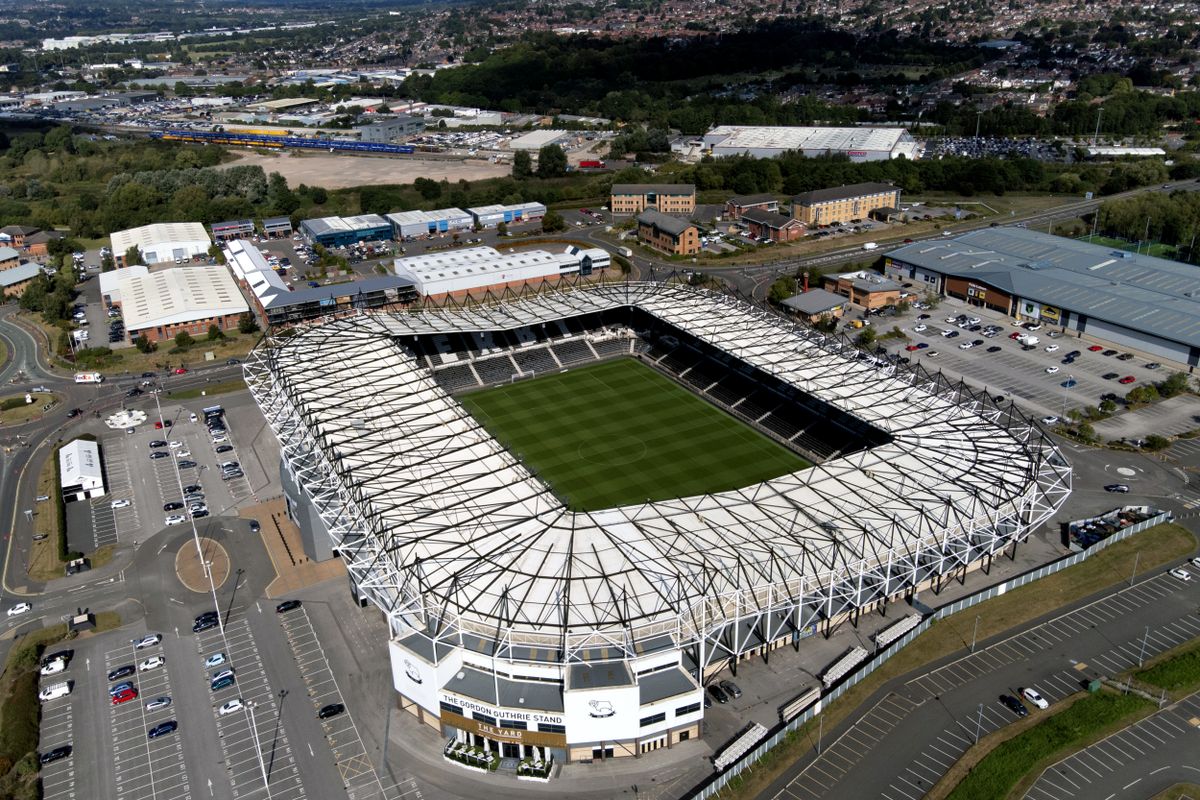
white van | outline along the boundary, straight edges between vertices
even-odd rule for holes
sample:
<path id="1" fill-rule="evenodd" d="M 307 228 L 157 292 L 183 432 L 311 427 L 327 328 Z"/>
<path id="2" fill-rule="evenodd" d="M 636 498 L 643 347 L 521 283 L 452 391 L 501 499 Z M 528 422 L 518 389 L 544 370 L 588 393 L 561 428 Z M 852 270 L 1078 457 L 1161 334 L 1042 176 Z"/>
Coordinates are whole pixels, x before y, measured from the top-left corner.
<path id="1" fill-rule="evenodd" d="M 39 701 L 45 702 L 60 698 L 68 695 L 73 691 L 70 682 L 64 681 L 48 685 L 39 692 Z"/>

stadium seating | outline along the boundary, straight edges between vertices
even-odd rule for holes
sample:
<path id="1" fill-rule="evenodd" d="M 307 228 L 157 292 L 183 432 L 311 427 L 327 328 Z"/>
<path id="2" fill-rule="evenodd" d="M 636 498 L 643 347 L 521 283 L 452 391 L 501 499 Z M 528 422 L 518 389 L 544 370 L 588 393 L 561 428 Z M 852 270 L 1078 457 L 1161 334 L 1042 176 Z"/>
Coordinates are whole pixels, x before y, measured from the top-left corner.
<path id="1" fill-rule="evenodd" d="M 556 342 L 551 346 L 562 365 L 585 363 L 596 359 L 596 355 L 585 338 L 573 338 Z"/>
<path id="2" fill-rule="evenodd" d="M 469 364 L 461 364 L 440 369 L 435 372 L 434 376 L 439 385 L 449 392 L 453 393 L 468 388 L 474 388 L 480 385 Z"/>
<path id="3" fill-rule="evenodd" d="M 547 371 L 555 371 L 561 368 L 545 347 L 533 347 L 525 349 L 520 349 L 513 352 L 512 356 L 523 373 L 539 373 Z"/>

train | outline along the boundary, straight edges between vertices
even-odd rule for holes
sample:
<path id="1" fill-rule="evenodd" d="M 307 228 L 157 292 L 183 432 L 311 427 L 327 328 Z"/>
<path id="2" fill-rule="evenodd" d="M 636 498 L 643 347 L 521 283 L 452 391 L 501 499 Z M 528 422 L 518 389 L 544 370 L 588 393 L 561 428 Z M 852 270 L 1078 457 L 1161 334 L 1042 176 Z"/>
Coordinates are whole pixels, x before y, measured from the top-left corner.
<path id="1" fill-rule="evenodd" d="M 411 145 L 400 145 L 343 139 L 323 138 L 254 133 L 244 133 L 236 131 L 199 131 L 180 129 L 153 130 L 149 134 L 151 138 L 164 140 L 255 147 L 282 148 L 297 148 L 335 151 L 366 152 L 392 154 L 413 154 L 416 148 Z"/>

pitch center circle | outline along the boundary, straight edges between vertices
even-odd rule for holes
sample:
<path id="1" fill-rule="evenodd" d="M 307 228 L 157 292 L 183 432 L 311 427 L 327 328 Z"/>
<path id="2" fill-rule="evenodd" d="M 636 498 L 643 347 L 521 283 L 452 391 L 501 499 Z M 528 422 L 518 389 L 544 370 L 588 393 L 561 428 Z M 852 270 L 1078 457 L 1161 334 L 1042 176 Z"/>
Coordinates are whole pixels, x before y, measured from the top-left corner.
<path id="1" fill-rule="evenodd" d="M 622 466 L 634 463 L 646 456 L 647 446 L 641 438 L 630 436 L 608 436 L 603 438 L 581 443 L 578 448 L 578 454 L 581 459 L 596 464 L 606 466 Z"/>

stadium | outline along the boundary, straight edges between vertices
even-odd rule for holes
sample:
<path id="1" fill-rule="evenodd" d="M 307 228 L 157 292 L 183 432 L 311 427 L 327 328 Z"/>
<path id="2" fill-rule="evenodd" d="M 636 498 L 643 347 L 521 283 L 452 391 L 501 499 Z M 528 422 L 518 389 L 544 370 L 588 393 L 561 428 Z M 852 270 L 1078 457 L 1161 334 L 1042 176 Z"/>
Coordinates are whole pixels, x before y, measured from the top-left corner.
<path id="1" fill-rule="evenodd" d="M 733 297 L 670 283 L 580 283 L 478 303 L 359 314 L 269 334 L 245 366 L 247 383 L 281 444 L 282 458 L 348 566 L 356 596 L 381 608 L 390 625 L 389 652 L 398 705 L 442 735 L 447 757 L 579 760 L 641 754 L 700 736 L 705 683 L 738 661 L 791 645 L 876 606 L 972 568 L 1046 521 L 1070 493 L 1070 468 L 1041 430 L 1017 410 L 918 369 L 886 363 Z"/>

